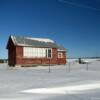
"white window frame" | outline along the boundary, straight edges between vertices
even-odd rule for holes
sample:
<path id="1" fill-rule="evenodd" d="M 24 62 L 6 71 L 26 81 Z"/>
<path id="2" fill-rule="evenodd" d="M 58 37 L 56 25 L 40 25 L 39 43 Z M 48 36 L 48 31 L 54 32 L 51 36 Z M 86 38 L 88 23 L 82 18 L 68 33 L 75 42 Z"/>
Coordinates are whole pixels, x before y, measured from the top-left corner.
<path id="1" fill-rule="evenodd" d="M 50 58 L 48 59 L 52 58 L 52 48 L 39 48 L 27 47 L 23 47 L 23 57 L 26 58 Z M 48 50 L 51 50 L 51 57 L 49 57 L 49 53 Z"/>

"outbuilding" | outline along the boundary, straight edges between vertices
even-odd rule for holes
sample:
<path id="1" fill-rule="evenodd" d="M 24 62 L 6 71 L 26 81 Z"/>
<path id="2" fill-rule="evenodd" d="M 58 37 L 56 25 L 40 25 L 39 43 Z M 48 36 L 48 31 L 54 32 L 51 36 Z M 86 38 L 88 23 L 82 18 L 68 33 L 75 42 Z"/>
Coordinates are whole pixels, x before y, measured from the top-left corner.
<path id="1" fill-rule="evenodd" d="M 18 65 L 22 66 L 35 65 L 46 65 L 50 64 L 53 65 L 66 64 L 66 49 L 62 46 L 59 45 L 52 40 L 51 39 L 43 38 L 35 38 L 29 37 L 13 36 L 11 35 L 8 40 L 7 47 L 6 47 L 8 50 L 8 65 L 11 66 L 20 66 Z"/>

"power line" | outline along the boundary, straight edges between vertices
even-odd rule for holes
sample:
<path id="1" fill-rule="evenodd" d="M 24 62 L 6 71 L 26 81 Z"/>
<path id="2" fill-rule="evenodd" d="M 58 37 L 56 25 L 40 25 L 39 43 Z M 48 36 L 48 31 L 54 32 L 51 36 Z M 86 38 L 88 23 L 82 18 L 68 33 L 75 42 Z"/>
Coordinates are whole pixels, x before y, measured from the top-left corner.
<path id="1" fill-rule="evenodd" d="M 59 0 L 60 2 L 67 3 L 67 4 L 79 7 L 86 8 L 97 11 L 100 11 L 100 9 L 86 5 L 81 4 L 77 3 L 75 3 L 65 0 Z"/>

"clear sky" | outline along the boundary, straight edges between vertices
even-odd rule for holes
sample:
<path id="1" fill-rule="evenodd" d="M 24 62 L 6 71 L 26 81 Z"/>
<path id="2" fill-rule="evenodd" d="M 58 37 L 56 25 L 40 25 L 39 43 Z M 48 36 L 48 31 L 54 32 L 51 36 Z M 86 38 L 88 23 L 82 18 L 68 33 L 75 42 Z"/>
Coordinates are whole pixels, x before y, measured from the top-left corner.
<path id="1" fill-rule="evenodd" d="M 93 56 L 100 56 L 100 0 L 0 0 L 0 58 L 7 58 L 7 53 L 6 46 L 9 35 L 28 36 L 46 38 L 50 38 L 57 42 L 59 44 L 63 45 L 68 51 L 68 56 L 71 57 Z"/>

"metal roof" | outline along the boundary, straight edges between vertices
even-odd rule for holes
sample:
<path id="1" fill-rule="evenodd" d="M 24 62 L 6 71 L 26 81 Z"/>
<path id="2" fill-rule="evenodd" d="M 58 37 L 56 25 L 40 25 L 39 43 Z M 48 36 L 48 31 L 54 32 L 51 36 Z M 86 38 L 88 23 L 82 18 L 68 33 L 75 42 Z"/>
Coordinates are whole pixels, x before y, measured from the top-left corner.
<path id="1" fill-rule="evenodd" d="M 12 42 L 13 40 L 14 45 L 22 46 L 26 46 L 39 47 L 52 48 L 59 48 L 57 49 L 66 51 L 66 49 L 62 46 L 60 46 L 53 41 L 54 40 L 49 39 L 41 38 L 43 39 L 39 38 L 31 38 L 27 37 L 15 36 L 11 36 Z"/>

